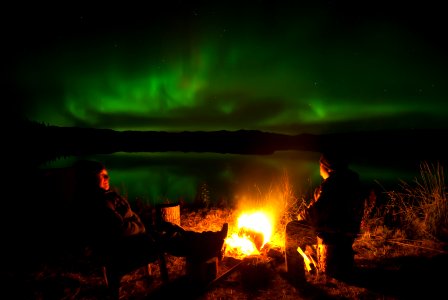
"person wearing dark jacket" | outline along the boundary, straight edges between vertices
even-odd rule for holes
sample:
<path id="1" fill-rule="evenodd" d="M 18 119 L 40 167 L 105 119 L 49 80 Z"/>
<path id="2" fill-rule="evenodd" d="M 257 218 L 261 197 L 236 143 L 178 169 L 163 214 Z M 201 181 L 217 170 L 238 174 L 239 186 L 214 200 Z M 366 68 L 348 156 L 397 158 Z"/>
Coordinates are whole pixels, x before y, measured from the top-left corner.
<path id="1" fill-rule="evenodd" d="M 312 250 L 319 237 L 321 244 L 331 245 L 333 253 L 331 253 L 326 268 L 325 273 L 334 277 L 342 277 L 348 275 L 352 270 L 354 262 L 354 254 L 352 246 L 357 235 L 360 231 L 361 220 L 363 215 L 364 206 L 359 175 L 348 167 L 348 161 L 341 153 L 333 152 L 321 154 L 320 161 L 320 174 L 323 180 L 314 193 L 314 197 L 305 209 L 299 213 L 298 219 L 288 223 L 286 227 L 286 233 L 285 250 L 287 271 L 292 280 L 299 281 L 305 280 L 304 258 L 297 250 L 299 246 L 304 252 L 307 247 Z"/>
<path id="2" fill-rule="evenodd" d="M 227 236 L 228 224 L 224 223 L 220 231 L 209 231 L 199 232 L 184 230 L 181 226 L 168 222 L 163 222 L 160 226 L 146 227 L 137 213 L 133 211 L 128 200 L 112 189 L 109 184 L 109 177 L 107 169 L 102 163 L 91 160 L 79 160 L 73 165 L 76 185 L 74 198 L 75 208 L 72 212 L 77 225 L 74 231 L 83 242 L 90 245 L 94 245 L 96 249 L 114 256 L 115 260 L 123 264 L 139 261 L 146 261 L 150 262 L 156 260 L 160 253 L 166 253 L 176 256 L 185 257 L 194 261 L 205 261 L 214 257 L 222 258 L 224 241 Z"/>

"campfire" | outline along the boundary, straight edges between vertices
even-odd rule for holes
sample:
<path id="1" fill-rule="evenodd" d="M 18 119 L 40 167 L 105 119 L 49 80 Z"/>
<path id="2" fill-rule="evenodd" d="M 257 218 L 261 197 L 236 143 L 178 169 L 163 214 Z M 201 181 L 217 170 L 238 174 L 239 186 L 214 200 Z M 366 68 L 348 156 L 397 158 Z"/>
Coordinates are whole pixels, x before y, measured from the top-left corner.
<path id="1" fill-rule="evenodd" d="M 237 221 L 237 228 L 226 240 L 226 249 L 225 256 L 229 256 L 240 259 L 253 255 L 260 255 L 266 244 L 270 242 L 273 232 L 273 218 L 268 213 L 261 211 L 257 211 L 252 213 L 242 213 Z"/>
<path id="2" fill-rule="evenodd" d="M 239 279 L 245 288 L 257 290 L 262 287 L 266 287 L 274 276 L 274 266 L 279 260 L 279 256 L 282 256 L 280 248 L 284 243 L 283 238 L 279 237 L 275 232 L 276 220 L 273 210 L 259 210 L 241 213 L 236 221 L 236 225 L 228 236 L 225 241 L 225 256 L 233 258 L 240 261 L 225 273 L 213 281 L 218 281 L 228 276 L 238 270 Z"/>
<path id="3" fill-rule="evenodd" d="M 240 215 L 237 221 L 237 229 L 225 241 L 226 248 L 225 251 L 225 256 L 239 259 L 243 259 L 254 256 L 260 256 L 268 252 L 273 245 L 284 245 L 284 241 L 272 241 L 274 229 L 274 218 L 269 214 L 261 210 L 250 213 L 245 212 Z M 297 248 L 297 250 L 304 260 L 306 270 L 310 273 L 315 273 L 317 266 L 316 260 L 312 257 L 314 252 L 308 245 L 306 249 Z"/>

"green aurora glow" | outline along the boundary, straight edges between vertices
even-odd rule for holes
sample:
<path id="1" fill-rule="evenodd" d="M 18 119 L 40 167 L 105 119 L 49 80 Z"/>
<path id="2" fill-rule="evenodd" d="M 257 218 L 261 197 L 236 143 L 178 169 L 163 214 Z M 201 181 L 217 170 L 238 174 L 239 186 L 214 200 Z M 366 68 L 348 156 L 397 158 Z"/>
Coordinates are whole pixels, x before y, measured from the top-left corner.
<path id="1" fill-rule="evenodd" d="M 436 16 L 429 25 L 410 20 L 415 16 L 380 15 L 380 8 L 366 14 L 346 13 L 341 8 L 307 9 L 283 5 L 233 10 L 217 5 L 191 5 L 175 12 L 166 7 L 152 20 L 152 14 L 135 14 L 132 18 L 124 12 L 105 15 L 83 11 L 39 21 L 29 16 L 22 16 L 22 21 L 28 20 L 32 26 L 24 29 L 25 37 L 15 56 L 13 78 L 22 95 L 21 113 L 29 119 L 53 125 L 104 128 L 119 130 L 229 130 L 250 129 L 292 134 L 379 129 L 448 127 L 446 119 L 447 53 L 436 33 L 443 30 L 431 28 L 442 22 Z M 429 19 L 434 12 L 429 10 L 424 12 Z M 431 29 L 435 36 L 426 35 Z"/>

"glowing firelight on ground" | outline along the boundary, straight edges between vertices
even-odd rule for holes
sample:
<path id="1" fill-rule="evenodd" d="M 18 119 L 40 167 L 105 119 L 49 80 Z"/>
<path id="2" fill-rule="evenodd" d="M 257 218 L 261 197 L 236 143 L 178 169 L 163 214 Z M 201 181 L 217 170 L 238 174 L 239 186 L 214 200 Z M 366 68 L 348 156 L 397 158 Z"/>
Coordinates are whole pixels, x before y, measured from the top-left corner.
<path id="1" fill-rule="evenodd" d="M 234 232 L 231 236 L 226 239 L 226 255 L 239 258 L 247 256 L 260 254 L 260 251 L 266 243 L 270 241 L 273 230 L 272 222 L 266 213 L 262 212 L 257 212 L 253 213 L 243 213 L 238 219 L 238 232 Z"/>

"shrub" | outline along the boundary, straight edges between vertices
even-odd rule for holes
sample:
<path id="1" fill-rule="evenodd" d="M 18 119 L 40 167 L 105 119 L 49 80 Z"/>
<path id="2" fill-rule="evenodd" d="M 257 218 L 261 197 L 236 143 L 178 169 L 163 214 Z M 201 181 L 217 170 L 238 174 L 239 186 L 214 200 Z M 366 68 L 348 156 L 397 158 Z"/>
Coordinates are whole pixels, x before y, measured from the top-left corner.
<path id="1" fill-rule="evenodd" d="M 405 233 L 407 237 L 413 239 L 427 239 L 432 240 L 447 241 L 448 237 L 448 215 L 447 192 L 443 168 L 439 163 L 435 164 L 430 164 L 424 161 L 420 166 L 420 179 L 415 179 L 414 183 L 410 184 L 400 180 L 399 190 L 395 191 L 387 191 L 388 202 L 384 213 L 391 219 L 396 226 L 401 228 Z"/>

